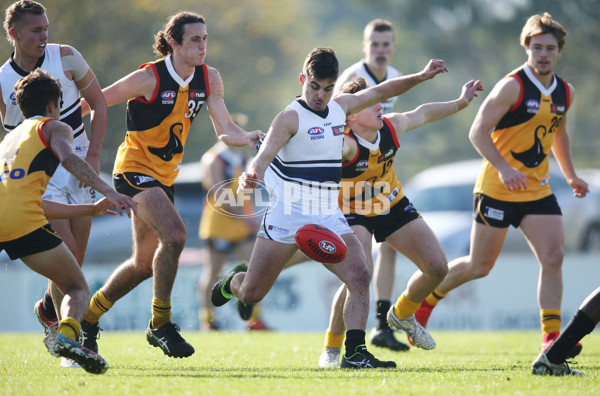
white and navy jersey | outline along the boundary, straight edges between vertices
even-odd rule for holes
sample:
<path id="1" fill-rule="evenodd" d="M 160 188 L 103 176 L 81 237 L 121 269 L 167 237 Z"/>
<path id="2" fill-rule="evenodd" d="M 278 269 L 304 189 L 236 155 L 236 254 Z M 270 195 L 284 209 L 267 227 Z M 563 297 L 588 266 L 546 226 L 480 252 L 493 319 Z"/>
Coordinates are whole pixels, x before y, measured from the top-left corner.
<path id="1" fill-rule="evenodd" d="M 48 72 L 60 82 L 62 93 L 63 104 L 61 108 L 60 120 L 69 125 L 74 130 L 74 135 L 73 146 L 86 146 L 89 144 L 87 136 L 84 132 L 84 125 L 82 119 L 79 90 L 74 81 L 67 78 L 63 70 L 59 44 L 47 44 L 44 55 L 39 58 L 38 62 L 34 68 L 39 68 Z M 9 133 L 24 120 L 23 116 L 17 104 L 14 87 L 17 81 L 30 73 L 19 67 L 13 59 L 13 54 L 9 60 L 0 68 L 0 81 L 2 92 L 2 99 L 6 106 L 5 116 L 3 122 L 4 129 Z"/>
<path id="2" fill-rule="evenodd" d="M 376 80 L 375 76 L 371 72 L 363 60 L 358 62 L 345 69 L 339 79 L 339 81 L 345 81 L 349 78 L 347 76 L 351 74 L 364 77 L 371 87 L 379 84 L 385 81 L 398 77 L 402 75 L 397 69 L 389 65 L 387 66 L 386 75 L 383 80 Z M 392 97 L 381 103 L 383 107 L 382 114 L 386 114 L 392 112 L 393 107 L 398 97 Z"/>
<path id="3" fill-rule="evenodd" d="M 310 109 L 306 103 L 300 100 L 295 100 L 287 108 L 295 111 L 298 116 L 298 131 L 282 148 L 274 159 L 265 173 L 265 183 L 276 190 L 278 195 L 278 201 L 287 206 L 310 205 L 319 212 L 333 210 L 338 208 L 339 184 L 342 172 L 342 151 L 346 114 L 339 104 L 335 100 L 331 101 L 323 112 L 316 112 Z"/>

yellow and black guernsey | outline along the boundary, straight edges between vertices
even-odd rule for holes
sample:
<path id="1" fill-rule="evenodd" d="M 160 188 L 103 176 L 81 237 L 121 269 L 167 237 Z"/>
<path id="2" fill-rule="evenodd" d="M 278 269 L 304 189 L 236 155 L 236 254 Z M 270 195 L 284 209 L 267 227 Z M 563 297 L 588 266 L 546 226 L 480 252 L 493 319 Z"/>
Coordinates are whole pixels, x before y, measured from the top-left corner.
<path id="1" fill-rule="evenodd" d="M 127 103 L 126 119 L 128 131 L 125 140 L 118 149 L 113 173 L 135 172 L 151 176 L 164 185 L 171 186 L 177 177 L 182 159 L 187 135 L 193 120 L 209 96 L 208 70 L 205 64 L 196 67 L 194 72 L 185 82 L 176 74 L 169 56 L 151 63 L 144 64 L 140 68 L 149 68 L 154 72 L 157 82 L 152 98 L 148 101 L 139 97 L 130 99 Z"/>
<path id="2" fill-rule="evenodd" d="M 60 163 L 51 150 L 49 144 L 43 136 L 42 129 L 45 122 L 54 119 L 46 117 L 27 118 L 9 134 L 5 138 L 0 145 L 0 243 L 15 240 L 32 232 L 48 223 L 43 211 L 41 198 L 51 177 Z"/>
<path id="3" fill-rule="evenodd" d="M 491 136 L 496 147 L 505 160 L 514 168 L 522 172 L 528 178 L 527 189 L 509 191 L 500 180 L 497 170 L 485 158 L 473 193 L 481 193 L 499 200 L 513 202 L 521 202 L 538 200 L 552 194 L 549 182 L 549 154 L 554 141 L 555 133 L 570 105 L 570 93 L 568 83 L 554 74 L 553 82 L 549 88 L 545 88 L 534 75 L 530 68 L 525 64 L 508 75 L 504 78 L 514 78 L 520 83 L 520 95 L 518 100 L 501 119 L 496 126 Z"/>
<path id="4" fill-rule="evenodd" d="M 223 182 L 217 183 L 214 189 L 210 188 L 214 186 L 205 186 L 208 191 L 205 202 L 200 221 L 199 234 L 200 239 L 207 240 L 212 240 L 219 239 L 228 241 L 233 243 L 242 241 L 250 237 L 254 233 L 254 228 L 242 217 L 233 216 L 217 202 L 222 191 L 229 191 L 237 198 L 238 179 L 246 167 L 250 157 L 243 151 L 235 151 L 230 150 L 224 144 L 217 144 L 208 150 L 214 154 L 214 161 L 219 161 L 224 168 Z M 240 215 L 246 215 L 250 218 L 253 210 L 253 206 L 248 200 L 244 200 Z"/>
<path id="5" fill-rule="evenodd" d="M 380 215 L 388 212 L 390 207 L 394 205 L 404 197 L 401 184 L 396 175 L 393 165 L 394 157 L 400 145 L 394 128 L 386 117 L 383 117 L 384 125 L 379 131 L 376 143 L 371 143 L 357 135 L 350 128 L 345 129 L 345 139 L 354 139 L 357 143 L 357 152 L 353 159 L 343 164 L 342 169 L 341 191 L 339 201 L 343 214 L 353 213 L 369 217 Z"/>

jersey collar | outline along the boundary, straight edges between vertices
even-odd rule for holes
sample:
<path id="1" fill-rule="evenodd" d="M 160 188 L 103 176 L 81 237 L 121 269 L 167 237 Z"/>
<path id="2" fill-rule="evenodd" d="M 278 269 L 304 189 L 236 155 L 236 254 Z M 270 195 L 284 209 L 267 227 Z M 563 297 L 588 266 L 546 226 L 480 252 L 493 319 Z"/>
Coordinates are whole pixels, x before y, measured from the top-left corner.
<path id="1" fill-rule="evenodd" d="M 30 72 L 24 70 L 20 67 L 18 65 L 14 60 L 14 52 L 12 52 L 9 62 L 11 66 L 17 74 L 22 75 L 20 76 L 24 77 L 30 74 Z M 44 53 L 38 60 L 36 64 L 33 69 L 34 70 L 37 68 L 41 67 L 41 66 L 44 61 L 46 52 L 44 50 Z"/>
<path id="2" fill-rule="evenodd" d="M 536 77 L 533 72 L 530 68 L 526 62 L 523 67 L 524 72 L 527 76 L 532 82 L 541 92 L 545 96 L 549 96 L 553 92 L 557 85 L 557 79 L 555 74 L 553 74 L 553 81 L 550 87 L 546 88 Z"/>
<path id="3" fill-rule="evenodd" d="M 174 80 L 182 87 L 184 88 L 188 86 L 188 85 L 192 80 L 194 76 L 194 72 L 185 80 L 182 79 L 176 72 L 173 66 L 171 59 L 171 54 L 170 54 L 165 57 L 165 64 L 169 73 Z"/>

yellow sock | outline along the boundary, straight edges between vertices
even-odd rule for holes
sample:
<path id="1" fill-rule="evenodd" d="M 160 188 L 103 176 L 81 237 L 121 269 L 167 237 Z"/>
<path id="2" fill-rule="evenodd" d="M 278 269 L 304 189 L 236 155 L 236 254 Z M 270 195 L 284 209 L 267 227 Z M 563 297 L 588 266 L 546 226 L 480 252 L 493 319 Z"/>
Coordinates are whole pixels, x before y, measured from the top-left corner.
<path id="1" fill-rule="evenodd" d="M 209 326 L 215 321 L 215 312 L 212 310 L 206 309 L 202 309 L 200 312 L 199 319 L 204 323 Z"/>
<path id="2" fill-rule="evenodd" d="M 561 311 L 554 309 L 541 309 L 540 313 L 542 333 L 547 334 L 553 332 L 560 332 L 561 324 Z"/>
<path id="3" fill-rule="evenodd" d="M 94 324 L 98 322 L 101 316 L 105 313 L 112 307 L 113 303 L 106 299 L 100 289 L 94 295 L 91 300 L 89 305 L 88 310 L 84 316 L 83 319 L 90 323 Z"/>
<path id="4" fill-rule="evenodd" d="M 406 290 L 398 299 L 394 306 L 394 314 L 400 319 L 405 319 L 410 316 L 414 314 L 417 310 L 421 302 L 416 302 L 409 300 L 406 296 Z"/>
<path id="5" fill-rule="evenodd" d="M 436 306 L 448 293 L 444 293 L 442 292 L 437 289 L 435 289 L 430 295 L 425 298 L 427 299 L 425 299 L 428 304 L 432 306 Z"/>
<path id="6" fill-rule="evenodd" d="M 326 334 L 324 348 L 340 348 L 340 350 L 342 346 L 344 341 L 345 335 L 344 333 L 340 334 L 333 333 L 328 330 L 327 329 Z"/>
<path id="7" fill-rule="evenodd" d="M 80 332 L 80 323 L 73 318 L 67 317 L 59 322 L 59 333 L 66 337 L 72 340 L 78 341 Z"/>
<path id="8" fill-rule="evenodd" d="M 161 327 L 171 321 L 171 304 L 170 300 L 161 300 L 153 297 L 152 306 L 152 328 L 156 329 Z"/>
<path id="9" fill-rule="evenodd" d="M 259 304 L 255 304 L 257 305 L 254 305 L 249 321 L 256 321 L 258 318 L 259 320 L 261 310 Z"/>

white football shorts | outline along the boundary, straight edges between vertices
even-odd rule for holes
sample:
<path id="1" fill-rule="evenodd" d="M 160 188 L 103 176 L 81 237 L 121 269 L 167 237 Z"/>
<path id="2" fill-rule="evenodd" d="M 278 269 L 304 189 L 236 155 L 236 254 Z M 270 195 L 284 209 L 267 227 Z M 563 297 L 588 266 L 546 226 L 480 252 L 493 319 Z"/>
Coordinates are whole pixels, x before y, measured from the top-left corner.
<path id="1" fill-rule="evenodd" d="M 317 224 L 326 227 L 340 235 L 353 233 L 344 216 L 339 208 L 331 214 L 320 214 L 306 213 L 306 211 L 296 209 L 292 209 L 292 213 L 289 213 L 290 208 L 284 209 L 284 205 L 275 205 L 267 210 L 264 215 L 258 233 L 258 237 L 274 240 L 274 241 L 287 244 L 295 244 L 295 234 L 297 229 L 307 224 Z"/>
<path id="2" fill-rule="evenodd" d="M 42 199 L 67 204 L 88 204 L 96 202 L 96 192 L 92 187 L 88 186 L 80 188 L 79 185 L 80 181 L 61 165 L 59 165 L 54 174 L 50 180 Z M 78 156 L 84 160 L 87 154 L 88 145 L 82 146 L 74 146 L 73 149 Z"/>

